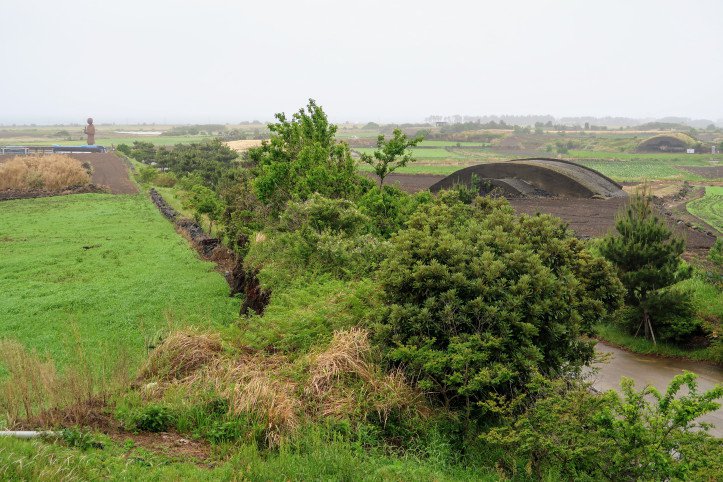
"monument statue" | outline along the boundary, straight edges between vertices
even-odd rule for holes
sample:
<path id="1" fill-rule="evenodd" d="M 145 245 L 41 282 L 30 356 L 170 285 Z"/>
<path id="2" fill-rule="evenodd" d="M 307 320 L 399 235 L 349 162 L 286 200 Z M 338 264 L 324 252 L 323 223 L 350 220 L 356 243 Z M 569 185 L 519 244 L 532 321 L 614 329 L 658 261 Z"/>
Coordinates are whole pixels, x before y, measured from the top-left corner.
<path id="1" fill-rule="evenodd" d="M 87 126 L 85 127 L 83 132 L 87 135 L 87 144 L 90 145 L 95 145 L 95 128 L 93 124 L 93 119 L 88 117 L 87 122 Z"/>

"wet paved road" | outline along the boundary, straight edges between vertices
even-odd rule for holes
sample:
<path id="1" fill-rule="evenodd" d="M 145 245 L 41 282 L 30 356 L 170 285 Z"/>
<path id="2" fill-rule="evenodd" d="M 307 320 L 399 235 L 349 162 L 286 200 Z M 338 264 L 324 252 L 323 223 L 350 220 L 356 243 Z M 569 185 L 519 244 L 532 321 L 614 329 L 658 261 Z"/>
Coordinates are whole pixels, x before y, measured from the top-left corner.
<path id="1" fill-rule="evenodd" d="M 661 391 L 665 389 L 672 378 L 686 370 L 696 373 L 699 393 L 712 388 L 717 384 L 723 383 L 723 369 L 703 363 L 665 358 L 654 357 L 627 352 L 609 345 L 599 342 L 596 346 L 597 351 L 612 354 L 609 363 L 596 365 L 601 370 L 594 377 L 594 387 L 599 390 L 619 389 L 620 378 L 624 376 L 634 379 L 637 390 L 649 384 L 654 386 Z M 723 407 L 714 412 L 704 416 L 699 420 L 711 423 L 715 425 L 709 432 L 718 437 L 723 437 Z"/>

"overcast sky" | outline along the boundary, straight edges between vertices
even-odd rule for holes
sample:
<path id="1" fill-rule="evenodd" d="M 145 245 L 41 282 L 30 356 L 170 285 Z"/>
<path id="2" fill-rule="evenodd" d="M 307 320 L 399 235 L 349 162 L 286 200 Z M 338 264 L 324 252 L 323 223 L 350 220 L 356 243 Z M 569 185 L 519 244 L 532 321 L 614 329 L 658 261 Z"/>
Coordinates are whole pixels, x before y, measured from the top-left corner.
<path id="1" fill-rule="evenodd" d="M 75 0 L 0 0 L 0 123 L 81 122 L 90 115 L 100 122 L 235 122 L 254 119 L 269 120 L 276 111 L 295 111 L 311 97 L 317 100 L 335 121 L 420 121 L 429 115 L 542 114 L 647 117 L 678 116 L 723 120 L 723 0 L 580 0 L 478 1 L 440 0 L 379 1 L 305 0 L 273 1 L 189 0 L 97 1 Z"/>

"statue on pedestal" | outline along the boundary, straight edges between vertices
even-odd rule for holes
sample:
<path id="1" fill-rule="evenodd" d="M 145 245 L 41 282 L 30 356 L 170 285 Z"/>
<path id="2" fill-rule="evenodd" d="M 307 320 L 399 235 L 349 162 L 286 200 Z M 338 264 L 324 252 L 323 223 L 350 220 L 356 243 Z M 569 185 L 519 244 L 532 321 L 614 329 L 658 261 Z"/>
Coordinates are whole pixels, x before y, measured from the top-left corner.
<path id="1" fill-rule="evenodd" d="M 88 117 L 87 122 L 87 126 L 85 127 L 83 132 L 87 135 L 87 144 L 90 145 L 95 145 L 95 128 L 93 124 L 93 119 Z"/>

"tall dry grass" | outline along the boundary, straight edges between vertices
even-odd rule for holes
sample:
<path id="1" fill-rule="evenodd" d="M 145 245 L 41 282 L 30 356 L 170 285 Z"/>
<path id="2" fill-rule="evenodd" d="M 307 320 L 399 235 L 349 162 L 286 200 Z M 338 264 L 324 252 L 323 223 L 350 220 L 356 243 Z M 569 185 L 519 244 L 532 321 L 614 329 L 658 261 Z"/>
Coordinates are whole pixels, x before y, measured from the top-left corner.
<path id="1" fill-rule="evenodd" d="M 247 349 L 233 356 L 223 352 L 218 336 L 190 331 L 173 333 L 156 348 L 143 368 L 137 382 L 145 399 L 163 399 L 166 393 L 181 394 L 191 406 L 210 392 L 228 400 L 228 412 L 232 415 L 250 415 L 265 425 L 266 443 L 271 447 L 278 446 L 284 438 L 290 435 L 303 425 L 303 421 L 323 417 L 347 417 L 366 418 L 371 415 L 384 424 L 392 416 L 426 416 L 429 410 L 421 394 L 410 386 L 401 372 L 386 373 L 374 355 L 367 331 L 359 328 L 337 331 L 328 347 L 295 362 L 280 354 L 271 354 Z"/>
<path id="2" fill-rule="evenodd" d="M 9 340 L 0 340 L 0 365 L 9 374 L 0 381 L 0 424 L 4 423 L 11 428 L 16 426 L 46 428 L 73 425 L 89 425 L 91 421 L 114 393 L 129 386 L 129 376 L 130 360 L 126 352 L 121 352 L 118 358 L 106 366 L 96 367 L 86 357 L 80 343 L 71 348 L 71 362 L 63 373 L 58 372 L 53 361 L 27 349 L 17 341 Z"/>
<path id="3" fill-rule="evenodd" d="M 54 154 L 41 155 L 17 156 L 0 164 L 0 191 L 7 190 L 19 190 L 24 191 L 41 189 L 53 191 L 89 184 L 90 176 L 79 160 L 64 155 Z"/>

